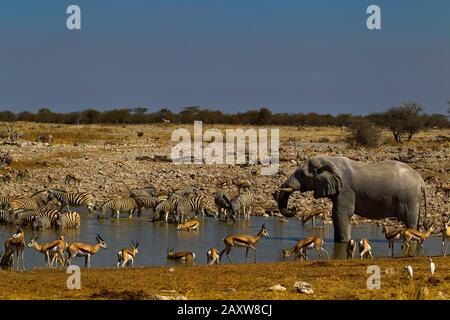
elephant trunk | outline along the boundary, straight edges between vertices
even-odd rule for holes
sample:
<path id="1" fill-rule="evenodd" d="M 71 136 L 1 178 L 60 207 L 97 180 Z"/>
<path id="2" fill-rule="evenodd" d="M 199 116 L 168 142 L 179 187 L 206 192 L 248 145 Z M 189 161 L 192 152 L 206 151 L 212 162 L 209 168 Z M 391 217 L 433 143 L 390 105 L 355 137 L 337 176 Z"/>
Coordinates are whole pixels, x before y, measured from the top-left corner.
<path id="1" fill-rule="evenodd" d="M 289 196 L 290 196 L 292 192 L 285 191 L 281 191 L 279 195 L 278 202 L 278 207 L 280 211 L 281 214 L 286 217 L 291 218 L 289 217 L 293 217 L 296 215 L 296 211 L 294 210 L 288 210 L 288 208 L 287 208 Z"/>
<path id="2" fill-rule="evenodd" d="M 290 211 L 288 208 L 288 201 L 291 194 L 295 191 L 301 190 L 300 189 L 300 184 L 298 180 L 296 179 L 295 175 L 291 175 L 285 183 L 283 184 L 279 190 L 279 193 L 277 201 L 278 207 L 282 215 L 289 218 L 296 216 L 296 211 L 293 207 Z"/>

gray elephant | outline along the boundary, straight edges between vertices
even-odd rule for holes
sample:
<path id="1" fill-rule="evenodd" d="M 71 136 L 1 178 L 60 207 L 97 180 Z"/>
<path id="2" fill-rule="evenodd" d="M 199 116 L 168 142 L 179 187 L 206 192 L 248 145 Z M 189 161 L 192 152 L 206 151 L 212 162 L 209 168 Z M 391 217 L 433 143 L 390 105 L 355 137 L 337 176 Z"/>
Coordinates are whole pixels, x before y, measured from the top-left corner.
<path id="1" fill-rule="evenodd" d="M 427 213 L 427 200 L 424 180 L 418 173 L 406 164 L 398 161 L 386 161 L 376 164 L 369 164 L 351 160 L 345 157 L 316 156 L 309 159 L 290 176 L 281 186 L 277 201 L 281 213 L 288 218 L 296 214 L 295 210 L 287 208 L 289 196 L 295 191 L 305 192 L 314 190 L 314 198 L 329 198 L 333 203 L 332 215 L 335 242 L 347 242 L 351 237 L 351 215 L 356 214 L 362 217 L 373 219 L 381 219 L 389 217 L 394 217 L 403 222 L 409 228 L 419 228 L 419 219 L 420 203 L 423 195 L 425 211 L 425 222 Z"/>

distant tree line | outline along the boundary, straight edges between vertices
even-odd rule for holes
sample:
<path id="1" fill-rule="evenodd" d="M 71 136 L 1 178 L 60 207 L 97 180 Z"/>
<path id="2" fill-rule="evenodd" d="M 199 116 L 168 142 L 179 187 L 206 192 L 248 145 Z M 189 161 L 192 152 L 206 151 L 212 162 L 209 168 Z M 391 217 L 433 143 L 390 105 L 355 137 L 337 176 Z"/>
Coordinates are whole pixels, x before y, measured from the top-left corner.
<path id="1" fill-rule="evenodd" d="M 450 122 L 446 115 L 438 114 L 423 114 L 421 106 L 414 102 L 408 102 L 399 107 L 393 107 L 385 112 L 370 114 L 366 116 L 347 114 L 340 114 L 336 115 L 312 113 L 272 113 L 269 109 L 264 108 L 231 114 L 225 113 L 221 111 L 204 109 L 196 106 L 186 107 L 182 111 L 175 113 L 166 108 L 153 112 L 149 112 L 148 108 L 118 109 L 106 111 L 101 111 L 90 109 L 78 112 L 62 113 L 53 112 L 47 108 L 42 108 L 36 113 L 26 111 L 18 113 L 7 111 L 0 111 L 0 122 L 23 121 L 45 123 L 74 124 L 143 124 L 169 122 L 179 124 L 189 124 L 196 120 L 200 120 L 207 124 L 272 125 L 313 126 L 340 126 L 355 127 L 369 125 L 374 125 L 387 128 L 393 131 L 394 136 L 398 140 L 401 135 L 406 133 L 410 136 L 423 128 L 437 127 L 442 128 L 450 128 Z"/>

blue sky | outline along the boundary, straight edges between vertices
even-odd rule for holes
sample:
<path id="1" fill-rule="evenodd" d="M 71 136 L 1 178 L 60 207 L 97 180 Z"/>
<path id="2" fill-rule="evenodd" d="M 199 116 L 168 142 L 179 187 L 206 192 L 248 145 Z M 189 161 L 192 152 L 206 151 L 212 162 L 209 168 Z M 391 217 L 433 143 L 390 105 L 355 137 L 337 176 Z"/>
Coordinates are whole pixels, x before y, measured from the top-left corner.
<path id="1" fill-rule="evenodd" d="M 101 110 L 147 106 L 153 111 L 166 107 L 176 111 L 187 106 L 198 106 L 230 112 L 266 107 L 276 112 L 303 112 L 367 114 L 409 101 L 418 101 L 428 113 L 445 113 L 450 94 L 450 0 L 420 1 L 376 1 L 224 0 L 149 0 L 145 1 L 61 0 L 16 0 L 0 5 L 0 110 L 35 111 L 44 106 L 59 112 L 95 108 Z M 81 6 L 82 31 L 66 30 L 66 9 L 71 3 Z M 366 9 L 371 3 L 381 6 L 382 30 L 371 31 L 366 28 Z"/>

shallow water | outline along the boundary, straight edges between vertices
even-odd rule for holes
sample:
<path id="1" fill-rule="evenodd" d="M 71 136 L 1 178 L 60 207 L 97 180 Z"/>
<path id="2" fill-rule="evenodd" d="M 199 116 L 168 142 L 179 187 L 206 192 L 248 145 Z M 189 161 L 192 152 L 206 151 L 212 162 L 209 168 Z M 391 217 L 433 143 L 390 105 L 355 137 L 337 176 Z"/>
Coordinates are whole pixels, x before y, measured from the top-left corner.
<path id="1" fill-rule="evenodd" d="M 252 217 L 251 221 L 240 221 L 234 225 L 220 222 L 213 218 L 200 219 L 201 225 L 199 231 L 177 231 L 176 225 L 157 222 L 150 222 L 145 218 L 122 218 L 118 220 L 114 219 L 105 219 L 99 220 L 85 212 L 81 212 L 82 221 L 80 230 L 65 230 L 64 234 L 67 242 L 83 242 L 95 244 L 95 236 L 98 232 L 108 245 L 108 250 L 101 249 L 91 260 L 91 267 L 112 267 L 117 265 L 117 251 L 122 248 L 131 246 L 130 240 L 139 241 L 139 253 L 135 262 L 135 266 L 155 265 L 167 265 L 173 263 L 166 260 L 166 249 L 173 246 L 176 251 L 193 251 L 196 255 L 196 264 L 205 264 L 207 260 L 206 253 L 212 246 L 220 250 L 224 247 L 223 240 L 226 236 L 235 233 L 256 235 L 264 222 L 271 236 L 263 239 L 256 245 L 258 262 L 267 262 L 282 261 L 280 248 L 292 248 L 299 239 L 309 236 L 319 236 L 323 238 L 325 243 L 325 249 L 329 252 L 330 258 L 346 258 L 345 244 L 333 244 L 333 228 L 331 224 L 324 225 L 321 221 L 316 222 L 315 227 L 311 227 L 311 221 L 304 227 L 298 219 L 291 219 L 287 222 L 281 222 L 276 218 Z M 387 257 L 388 246 L 380 227 L 374 224 L 353 226 L 352 236 L 357 240 L 366 237 L 371 241 L 373 257 Z M 44 265 L 44 256 L 33 248 L 25 248 L 25 264 L 27 269 Z M 24 228 L 27 243 L 34 234 L 39 234 L 38 243 L 48 242 L 56 239 L 58 235 L 57 231 L 50 229 L 36 233 L 30 229 Z M 419 253 L 425 255 L 441 255 L 441 240 L 435 237 L 431 237 L 424 242 L 424 249 Z M 245 248 L 232 248 L 230 255 L 234 263 L 245 263 Z M 15 232 L 15 227 L 0 226 L 0 239 L 2 243 Z M 401 256 L 401 242 L 395 242 L 395 256 Z M 308 250 L 308 259 L 318 259 L 317 252 Z M 72 263 L 84 266 L 84 258 L 76 258 Z M 253 262 L 253 253 L 250 249 L 248 262 Z M 221 263 L 229 263 L 224 255 Z M 359 257 L 356 249 L 355 257 Z"/>

